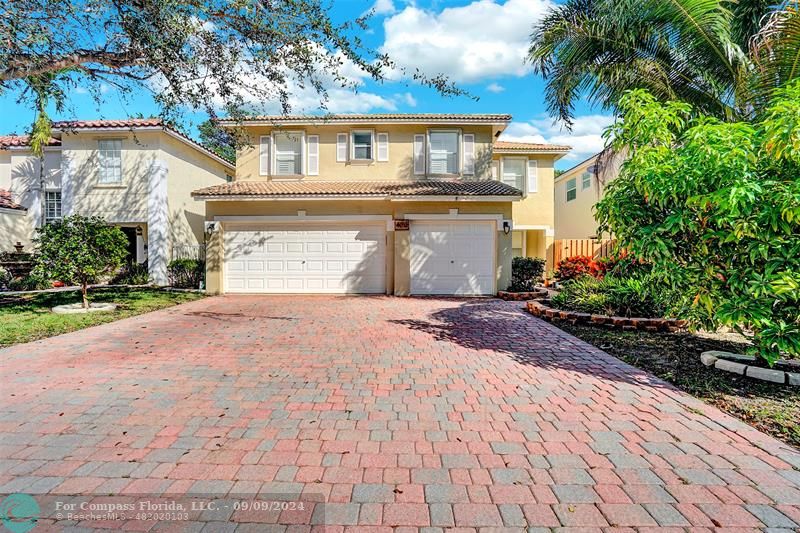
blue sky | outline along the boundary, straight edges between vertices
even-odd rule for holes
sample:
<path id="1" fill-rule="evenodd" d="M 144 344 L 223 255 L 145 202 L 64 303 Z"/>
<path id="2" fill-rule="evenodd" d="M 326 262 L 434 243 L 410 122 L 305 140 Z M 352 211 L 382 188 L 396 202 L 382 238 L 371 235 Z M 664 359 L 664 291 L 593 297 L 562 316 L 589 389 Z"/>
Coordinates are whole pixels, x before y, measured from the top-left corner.
<path id="1" fill-rule="evenodd" d="M 514 120 L 504 134 L 503 139 L 573 145 L 574 151 L 558 163 L 559 168 L 568 168 L 602 148 L 601 131 L 613 120 L 609 112 L 592 108 L 583 101 L 576 106 L 576 119 L 572 132 L 563 129 L 548 116 L 544 100 L 544 81 L 531 73 L 524 61 L 531 27 L 552 4 L 551 0 L 372 0 L 365 2 L 354 0 L 332 0 L 334 18 L 341 20 L 354 18 L 373 7 L 376 15 L 370 20 L 370 31 L 362 36 L 367 46 L 387 53 L 396 62 L 411 69 L 417 68 L 430 75 L 442 73 L 479 99 L 475 101 L 466 97 L 443 98 L 433 90 L 398 79 L 376 84 L 354 69 L 349 75 L 359 86 L 356 92 L 331 86 L 327 106 L 330 112 L 419 112 L 510 113 Z M 60 114 L 52 113 L 55 119 L 120 118 L 136 114 L 150 116 L 159 110 L 147 93 L 123 99 L 112 87 L 102 86 L 103 102 L 99 107 L 87 90 L 80 89 L 70 94 L 66 110 Z M 7 93 L 0 97 L 0 133 L 25 133 L 34 117 L 33 109 L 16 103 L 19 94 Z M 310 91 L 297 90 L 292 96 L 293 112 L 318 112 L 319 98 Z M 184 126 L 188 133 L 195 134 L 195 125 L 205 119 L 204 114 L 187 112 Z M 269 103 L 263 110 L 274 112 Z"/>

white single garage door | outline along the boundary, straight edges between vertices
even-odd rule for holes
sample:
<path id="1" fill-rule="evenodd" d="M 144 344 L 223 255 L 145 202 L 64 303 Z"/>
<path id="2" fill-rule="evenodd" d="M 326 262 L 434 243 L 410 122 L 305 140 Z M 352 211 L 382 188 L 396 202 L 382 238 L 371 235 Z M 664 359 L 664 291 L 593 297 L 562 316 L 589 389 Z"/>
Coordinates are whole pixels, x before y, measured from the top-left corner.
<path id="1" fill-rule="evenodd" d="M 225 291 L 232 293 L 385 293 L 386 251 L 385 224 L 327 224 L 301 223 L 303 224 L 245 225 L 227 224 L 224 229 Z"/>
<path id="2" fill-rule="evenodd" d="M 410 229 L 411 245 L 410 267 L 411 271 L 410 288 L 412 294 L 461 295 L 485 295 L 494 293 L 495 233 L 497 224 L 493 221 L 436 222 L 420 221 L 412 221 Z"/>

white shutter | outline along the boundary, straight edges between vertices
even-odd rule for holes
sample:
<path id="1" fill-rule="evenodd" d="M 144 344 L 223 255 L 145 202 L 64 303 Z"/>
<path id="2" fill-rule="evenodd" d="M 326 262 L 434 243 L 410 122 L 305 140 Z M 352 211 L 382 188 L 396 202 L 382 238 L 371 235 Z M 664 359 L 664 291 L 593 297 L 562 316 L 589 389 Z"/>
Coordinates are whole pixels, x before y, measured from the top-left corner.
<path id="1" fill-rule="evenodd" d="M 347 143 L 348 133 L 338 133 L 337 136 L 336 159 L 337 162 L 347 162 Z"/>
<path id="2" fill-rule="evenodd" d="M 377 161 L 385 162 L 389 160 L 389 137 L 388 133 L 377 133 Z"/>
<path id="3" fill-rule="evenodd" d="M 415 175 L 425 175 L 425 135 L 414 135 L 413 151 L 414 171 Z"/>
<path id="4" fill-rule="evenodd" d="M 527 162 L 527 193 L 534 193 L 538 192 L 538 161 L 530 159 Z"/>
<path id="5" fill-rule="evenodd" d="M 497 180 L 499 175 L 499 161 L 495 160 L 496 161 L 492 161 L 491 168 L 491 178 L 495 180 Z"/>
<path id="6" fill-rule="evenodd" d="M 474 134 L 463 134 L 463 173 L 467 175 L 473 175 L 475 172 L 475 151 Z"/>
<path id="7" fill-rule="evenodd" d="M 259 141 L 259 175 L 266 176 L 270 174 L 270 143 L 271 139 L 270 136 L 260 136 Z"/>
<path id="8" fill-rule="evenodd" d="M 307 175 L 319 175 L 319 135 L 309 135 L 307 139 Z"/>

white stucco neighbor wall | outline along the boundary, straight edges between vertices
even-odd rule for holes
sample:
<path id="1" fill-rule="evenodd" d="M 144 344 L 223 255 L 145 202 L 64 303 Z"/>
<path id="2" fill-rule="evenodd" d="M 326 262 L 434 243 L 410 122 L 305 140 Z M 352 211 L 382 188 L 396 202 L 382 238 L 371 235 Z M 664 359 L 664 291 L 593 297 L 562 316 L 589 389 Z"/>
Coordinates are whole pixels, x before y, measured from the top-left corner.
<path id="1" fill-rule="evenodd" d="M 154 161 L 148 182 L 147 207 L 148 253 L 148 268 L 152 281 L 159 285 L 168 285 L 167 270 L 167 265 L 169 261 L 169 243 L 168 226 L 169 222 L 167 181 L 169 170 L 165 162 L 159 159 Z"/>

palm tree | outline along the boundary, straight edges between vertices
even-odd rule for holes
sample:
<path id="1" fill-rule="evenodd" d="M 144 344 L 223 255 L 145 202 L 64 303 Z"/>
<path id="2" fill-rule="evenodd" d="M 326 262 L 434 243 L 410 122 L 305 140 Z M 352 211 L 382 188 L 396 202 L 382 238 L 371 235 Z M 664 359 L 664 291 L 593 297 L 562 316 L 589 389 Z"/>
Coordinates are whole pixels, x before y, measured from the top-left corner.
<path id="1" fill-rule="evenodd" d="M 622 93 L 633 88 L 645 88 L 659 99 L 683 101 L 692 104 L 698 113 L 715 116 L 723 120 L 737 120 L 752 117 L 774 88 L 800 75 L 800 18 L 798 14 L 798 0 L 785 0 L 777 7 L 768 0 L 570 0 L 556 7 L 534 28 L 528 56 L 535 71 L 547 77 L 546 98 L 550 113 L 570 125 L 575 99 L 585 95 L 593 102 L 613 111 Z"/>

